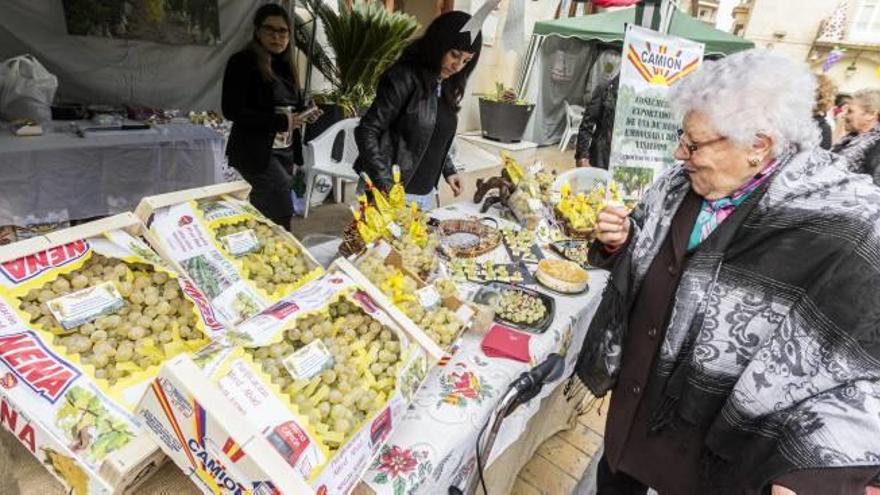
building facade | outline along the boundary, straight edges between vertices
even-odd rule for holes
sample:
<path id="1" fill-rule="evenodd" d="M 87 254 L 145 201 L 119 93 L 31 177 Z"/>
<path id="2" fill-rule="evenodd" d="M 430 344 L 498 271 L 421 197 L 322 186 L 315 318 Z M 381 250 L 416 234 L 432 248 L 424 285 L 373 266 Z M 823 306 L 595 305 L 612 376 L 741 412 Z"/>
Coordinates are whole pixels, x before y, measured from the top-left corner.
<path id="1" fill-rule="evenodd" d="M 733 32 L 755 42 L 757 47 L 777 50 L 800 60 L 807 61 L 817 73 L 824 72 L 837 83 L 842 92 L 851 92 L 868 87 L 880 88 L 880 0 L 743 0 L 733 11 Z M 831 53 L 836 50 L 843 54 L 841 58 L 829 68 L 823 66 Z"/>
<path id="2" fill-rule="evenodd" d="M 720 4 L 718 0 L 698 0 L 692 3 L 691 13 L 694 17 L 713 26 L 716 24 Z"/>

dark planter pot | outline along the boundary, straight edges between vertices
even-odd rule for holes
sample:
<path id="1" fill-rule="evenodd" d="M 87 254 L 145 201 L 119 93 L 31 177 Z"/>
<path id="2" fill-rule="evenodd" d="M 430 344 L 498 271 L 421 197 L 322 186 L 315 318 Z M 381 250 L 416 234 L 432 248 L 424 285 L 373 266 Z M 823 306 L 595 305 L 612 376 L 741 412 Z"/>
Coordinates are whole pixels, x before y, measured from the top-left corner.
<path id="1" fill-rule="evenodd" d="M 333 104 L 318 104 L 323 113 L 316 122 L 306 126 L 306 130 L 304 138 L 306 143 L 311 140 L 320 135 L 330 127 L 335 124 L 345 119 L 343 108 Z M 332 155 L 334 159 L 338 160 L 342 158 L 344 143 L 344 135 L 340 134 L 336 139 L 334 143 Z"/>
<path id="2" fill-rule="evenodd" d="M 480 117 L 483 137 L 505 143 L 513 143 L 521 141 L 534 108 L 534 104 L 521 105 L 502 103 L 480 98 L 479 103 Z"/>

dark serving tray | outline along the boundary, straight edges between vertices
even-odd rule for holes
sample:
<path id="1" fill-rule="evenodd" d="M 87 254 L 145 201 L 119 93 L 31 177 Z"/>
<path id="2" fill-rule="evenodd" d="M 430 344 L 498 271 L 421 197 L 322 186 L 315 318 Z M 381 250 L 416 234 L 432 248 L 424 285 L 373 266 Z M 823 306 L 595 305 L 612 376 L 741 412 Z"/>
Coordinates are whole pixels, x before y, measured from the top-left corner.
<path id="1" fill-rule="evenodd" d="M 535 290 L 520 286 L 497 282 L 490 282 L 483 285 L 474 297 L 474 302 L 488 305 L 494 308 L 493 298 L 499 297 L 502 291 L 510 290 L 524 293 L 537 298 L 543 302 L 546 309 L 545 316 L 536 323 L 529 325 L 508 320 L 496 314 L 494 318 L 496 322 L 530 333 L 537 334 L 543 334 L 553 322 L 555 315 L 555 304 L 554 299 L 546 294 Z"/>
<path id="2" fill-rule="evenodd" d="M 576 263 L 585 268 L 594 268 L 586 261 L 582 261 L 571 258 L 565 254 L 565 248 L 575 245 L 585 245 L 588 249 L 591 241 L 577 240 L 572 239 L 568 240 L 557 241 L 550 244 L 550 249 L 565 259 Z"/>

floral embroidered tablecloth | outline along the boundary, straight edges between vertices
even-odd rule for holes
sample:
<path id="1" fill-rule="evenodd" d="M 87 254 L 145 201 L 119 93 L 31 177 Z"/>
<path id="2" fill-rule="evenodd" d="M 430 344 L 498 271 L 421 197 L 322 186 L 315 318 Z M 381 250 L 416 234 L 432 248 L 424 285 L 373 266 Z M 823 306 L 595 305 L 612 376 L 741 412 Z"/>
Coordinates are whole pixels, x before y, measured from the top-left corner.
<path id="1" fill-rule="evenodd" d="M 455 345 L 457 349 L 448 364 L 434 368 L 417 394 L 412 405 L 362 479 L 375 493 L 399 495 L 448 493 L 450 484 L 463 485 L 462 480 L 472 472 L 475 462 L 475 442 L 481 428 L 511 383 L 521 373 L 543 360 L 553 351 L 566 355 L 566 372 L 560 380 L 545 387 L 541 394 L 506 418 L 496 441 L 489 464 L 515 442 L 539 407 L 542 399 L 550 394 L 571 374 L 589 322 L 595 312 L 607 278 L 607 271 L 590 270 L 589 291 L 576 297 L 553 294 L 556 306 L 554 322 L 544 334 L 531 336 L 529 348 L 532 363 L 528 364 L 506 359 L 486 357 L 480 346 L 483 336 L 467 332 Z M 436 210 L 430 214 L 438 219 L 459 218 L 470 215 L 481 216 L 476 205 L 463 203 Z M 495 261 L 502 261 L 504 247 L 484 256 Z M 529 286 L 541 290 L 541 286 Z"/>

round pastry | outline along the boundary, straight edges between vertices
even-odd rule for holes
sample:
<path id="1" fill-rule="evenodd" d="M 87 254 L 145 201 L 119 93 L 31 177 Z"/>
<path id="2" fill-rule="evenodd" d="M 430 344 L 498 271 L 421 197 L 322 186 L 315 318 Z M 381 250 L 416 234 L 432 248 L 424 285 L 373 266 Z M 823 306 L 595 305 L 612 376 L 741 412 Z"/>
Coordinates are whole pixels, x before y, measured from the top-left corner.
<path id="1" fill-rule="evenodd" d="M 588 272 L 576 264 L 568 260 L 550 259 L 545 259 L 539 262 L 535 276 L 538 281 L 549 288 L 564 293 L 577 293 L 581 292 L 586 288 L 588 279 Z"/>

